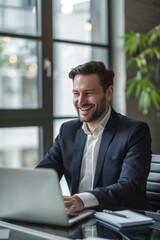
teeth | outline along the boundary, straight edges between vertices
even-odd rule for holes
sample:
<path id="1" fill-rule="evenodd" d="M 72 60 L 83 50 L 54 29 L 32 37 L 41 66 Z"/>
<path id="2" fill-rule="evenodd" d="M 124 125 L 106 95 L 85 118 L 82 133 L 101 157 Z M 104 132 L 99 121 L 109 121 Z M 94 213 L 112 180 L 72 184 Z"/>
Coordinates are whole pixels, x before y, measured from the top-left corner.
<path id="1" fill-rule="evenodd" d="M 88 110 L 90 108 L 81 108 L 82 111 Z"/>
<path id="2" fill-rule="evenodd" d="M 91 107 L 88 107 L 84 108 L 79 108 L 83 111 L 85 111 L 91 109 Z"/>

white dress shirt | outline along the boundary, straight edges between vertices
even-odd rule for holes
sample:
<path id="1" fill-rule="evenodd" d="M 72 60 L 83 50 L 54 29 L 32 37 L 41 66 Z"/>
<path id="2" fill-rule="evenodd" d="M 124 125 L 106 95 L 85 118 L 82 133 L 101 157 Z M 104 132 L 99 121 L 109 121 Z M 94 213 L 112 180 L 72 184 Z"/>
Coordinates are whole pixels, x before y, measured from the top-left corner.
<path id="1" fill-rule="evenodd" d="M 93 133 L 90 132 L 87 127 L 87 123 L 84 122 L 82 127 L 84 131 L 87 136 L 86 143 L 84 149 L 82 163 L 81 167 L 80 180 L 78 191 L 79 193 L 77 194 L 82 200 L 84 204 L 85 208 L 99 205 L 98 201 L 94 195 L 90 193 L 89 193 L 85 191 L 93 190 L 93 185 L 95 172 L 99 150 L 102 134 L 110 116 L 111 111 L 111 107 L 109 105 L 109 109 L 108 112 L 104 118 L 102 120 L 96 127 L 93 132 Z"/>

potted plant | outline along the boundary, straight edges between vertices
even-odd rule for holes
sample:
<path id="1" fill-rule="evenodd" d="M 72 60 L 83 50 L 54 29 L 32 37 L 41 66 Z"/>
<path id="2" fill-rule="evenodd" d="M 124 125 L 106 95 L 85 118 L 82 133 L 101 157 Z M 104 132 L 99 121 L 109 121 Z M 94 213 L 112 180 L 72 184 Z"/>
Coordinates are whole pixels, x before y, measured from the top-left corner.
<path id="1" fill-rule="evenodd" d="M 122 36 L 124 43 L 124 50 L 127 55 L 127 68 L 128 70 L 131 66 L 135 68 L 134 74 L 131 78 L 127 80 L 126 91 L 126 96 L 129 97 L 134 94 L 134 95 L 138 100 L 138 104 L 139 108 L 142 113 L 147 114 L 152 106 L 154 106 L 158 112 L 160 109 L 160 25 L 153 28 L 145 33 L 141 33 L 134 31 L 130 31 Z"/>

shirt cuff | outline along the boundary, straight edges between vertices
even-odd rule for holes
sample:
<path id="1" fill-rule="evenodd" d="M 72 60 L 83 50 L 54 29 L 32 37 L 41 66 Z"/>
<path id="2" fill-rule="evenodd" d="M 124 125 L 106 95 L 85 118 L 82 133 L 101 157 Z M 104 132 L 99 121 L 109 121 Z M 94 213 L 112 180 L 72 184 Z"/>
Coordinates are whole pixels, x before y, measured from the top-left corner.
<path id="1" fill-rule="evenodd" d="M 85 208 L 89 208 L 98 206 L 99 204 L 98 200 L 97 199 L 93 194 L 86 192 L 84 193 L 79 193 L 74 195 L 77 195 L 80 199 L 81 197 L 81 199 L 83 202 Z"/>

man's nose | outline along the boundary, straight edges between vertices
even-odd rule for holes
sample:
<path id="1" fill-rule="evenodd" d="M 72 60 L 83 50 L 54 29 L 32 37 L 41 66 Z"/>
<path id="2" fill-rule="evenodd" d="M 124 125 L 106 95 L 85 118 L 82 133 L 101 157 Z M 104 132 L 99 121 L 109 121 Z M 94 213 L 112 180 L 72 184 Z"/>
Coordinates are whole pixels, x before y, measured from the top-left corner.
<path id="1" fill-rule="evenodd" d="M 85 96 L 82 94 L 80 94 L 78 100 L 78 104 L 81 105 L 83 104 L 85 100 Z"/>

